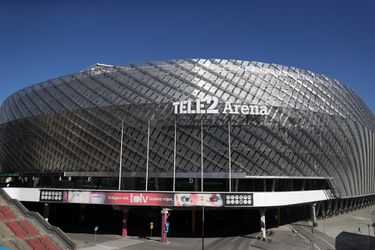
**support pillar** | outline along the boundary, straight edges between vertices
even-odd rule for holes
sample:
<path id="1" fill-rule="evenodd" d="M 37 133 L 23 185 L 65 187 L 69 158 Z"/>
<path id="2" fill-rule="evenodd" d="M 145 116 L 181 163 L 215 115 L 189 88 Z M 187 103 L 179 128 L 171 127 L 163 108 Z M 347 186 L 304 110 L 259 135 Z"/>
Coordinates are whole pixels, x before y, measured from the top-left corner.
<path id="1" fill-rule="evenodd" d="M 160 190 L 159 185 L 159 178 L 157 177 L 154 178 L 155 184 L 154 182 L 155 188 L 155 190 Z"/>
<path id="2" fill-rule="evenodd" d="M 191 225 L 191 229 L 193 234 L 195 233 L 196 229 L 196 212 L 195 208 L 192 208 L 192 212 Z"/>
<path id="3" fill-rule="evenodd" d="M 322 216 L 322 202 L 318 202 L 317 204 L 316 202 L 316 215 L 317 217 Z"/>
<path id="4" fill-rule="evenodd" d="M 161 211 L 162 216 L 161 225 L 161 241 L 162 243 L 166 243 L 167 241 L 167 219 L 169 215 L 169 209 L 167 208 L 163 208 Z"/>
<path id="5" fill-rule="evenodd" d="M 199 191 L 199 180 L 197 179 L 193 179 L 194 183 L 194 191 Z"/>
<path id="6" fill-rule="evenodd" d="M 272 181 L 272 190 L 270 191 L 274 192 L 275 191 L 276 181 L 274 178 Z"/>
<path id="7" fill-rule="evenodd" d="M 313 227 L 315 227 L 317 225 L 316 218 L 316 203 L 313 203 L 311 206 L 311 218 Z"/>
<path id="8" fill-rule="evenodd" d="M 44 219 L 48 222 L 49 216 L 49 208 L 50 210 L 49 205 L 50 204 L 46 203 L 44 204 L 43 215 Z"/>
<path id="9" fill-rule="evenodd" d="M 261 233 L 262 240 L 266 240 L 266 217 L 265 215 L 266 209 L 260 209 L 260 225 L 261 231 L 262 235 Z"/>
<path id="10" fill-rule="evenodd" d="M 339 208 L 338 203 L 339 203 L 339 199 L 335 199 L 333 204 L 332 215 L 336 215 L 340 212 L 338 212 Z"/>
<path id="11" fill-rule="evenodd" d="M 345 201 L 341 199 L 340 199 L 338 204 L 339 206 L 339 214 L 342 214 L 344 210 L 344 205 Z"/>
<path id="12" fill-rule="evenodd" d="M 123 208 L 122 211 L 123 215 L 122 224 L 122 235 L 123 237 L 127 237 L 128 233 L 127 227 L 128 225 L 128 215 L 129 209 L 127 208 Z"/>

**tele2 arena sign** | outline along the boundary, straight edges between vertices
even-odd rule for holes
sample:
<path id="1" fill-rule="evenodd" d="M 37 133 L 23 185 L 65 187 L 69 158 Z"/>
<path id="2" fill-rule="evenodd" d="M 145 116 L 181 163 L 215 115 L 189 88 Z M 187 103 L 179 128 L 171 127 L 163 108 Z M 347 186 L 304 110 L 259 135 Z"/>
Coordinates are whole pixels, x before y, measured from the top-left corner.
<path id="1" fill-rule="evenodd" d="M 219 105 L 219 101 L 217 97 L 212 96 L 208 96 L 203 99 L 185 100 L 172 103 L 174 108 L 174 113 L 177 114 L 223 114 L 246 115 L 261 115 L 265 116 L 269 115 L 271 111 L 268 107 L 264 106 L 253 105 L 243 104 L 235 104 L 231 102 L 227 101 L 224 105 Z"/>

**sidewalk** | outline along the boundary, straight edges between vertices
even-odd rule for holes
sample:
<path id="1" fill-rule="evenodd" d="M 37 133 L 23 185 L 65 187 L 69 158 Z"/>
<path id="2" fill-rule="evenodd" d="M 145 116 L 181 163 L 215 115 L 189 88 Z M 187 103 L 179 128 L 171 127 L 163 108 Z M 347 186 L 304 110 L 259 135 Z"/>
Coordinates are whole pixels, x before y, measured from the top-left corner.
<path id="1" fill-rule="evenodd" d="M 315 247 L 322 250 L 335 248 L 340 249 L 371 249 L 375 248 L 374 229 L 370 225 L 372 224 L 371 217 L 371 211 L 375 210 L 375 206 L 365 208 L 348 213 L 317 221 L 318 225 L 312 232 L 311 222 L 301 222 L 292 224 L 293 228 L 310 242 L 314 243 Z"/>
<path id="2" fill-rule="evenodd" d="M 249 249 L 257 249 L 278 250 L 282 249 L 295 250 L 304 250 L 309 248 L 309 243 L 304 238 L 297 234 L 293 234 L 291 226 L 285 225 L 278 228 L 271 229 L 273 233 L 266 238 L 271 242 L 264 242 L 260 240 L 255 241 L 251 244 Z"/>
<path id="3" fill-rule="evenodd" d="M 337 248 L 341 250 L 350 249 L 375 249 L 375 239 L 373 229 L 369 233 L 367 224 L 371 224 L 370 214 L 375 208 L 375 206 L 370 207 L 348 213 L 323 220 L 318 220 L 318 226 L 314 228 L 312 233 L 311 222 L 300 222 L 271 229 L 273 233 L 267 238 L 271 241 L 265 242 L 256 239 L 259 233 L 234 237 L 212 238 L 205 238 L 205 250 L 221 250 L 234 249 L 238 250 L 261 249 L 275 250 L 282 249 L 294 250 L 315 249 L 325 250 Z M 117 249 L 140 250 L 159 249 L 182 250 L 190 250 L 201 249 L 202 242 L 201 238 L 168 238 L 168 243 L 165 244 L 160 242 L 160 237 L 153 237 L 152 239 L 135 237 L 128 237 L 124 238 L 117 235 L 97 235 L 95 240 L 95 235 L 89 234 L 68 234 L 77 244 L 78 249 L 89 250 L 112 250 Z M 292 227 L 299 233 L 297 234 L 292 234 Z"/>
<path id="4" fill-rule="evenodd" d="M 201 250 L 202 242 L 201 238 L 168 238 L 168 242 L 165 244 L 160 242 L 160 237 L 146 238 L 141 238 L 132 236 L 124 238 L 114 235 L 97 235 L 96 242 L 95 241 L 95 236 L 88 234 L 68 234 L 77 244 L 77 249 L 88 250 L 113 250 L 117 249 L 140 250 L 159 249 L 168 250 Z M 290 226 L 283 226 L 278 228 L 272 229 L 273 234 L 268 237 L 271 241 L 265 242 L 256 238 L 259 233 L 233 237 L 211 238 L 205 238 L 205 250 L 223 250 L 234 249 L 239 250 L 260 249 L 277 250 L 281 249 L 296 250 L 303 250 L 309 247 L 308 243 L 303 239 L 297 235 L 292 235 Z"/>
<path id="5" fill-rule="evenodd" d="M 292 226 L 295 230 L 296 231 L 303 236 L 306 240 L 310 242 L 311 246 L 313 246 L 318 249 L 323 250 L 331 250 L 335 249 L 335 239 L 317 230 L 310 225 L 306 223 L 293 223 Z"/>
<path id="6" fill-rule="evenodd" d="M 315 228 L 333 238 L 335 238 L 344 231 L 346 232 L 365 235 L 367 236 L 369 235 L 374 236 L 374 231 L 371 227 L 369 233 L 368 226 L 372 224 L 370 216 L 371 211 L 375 210 L 375 206 L 368 207 L 358 210 L 344 214 L 332 217 L 325 220 L 317 220 L 318 226 Z"/>

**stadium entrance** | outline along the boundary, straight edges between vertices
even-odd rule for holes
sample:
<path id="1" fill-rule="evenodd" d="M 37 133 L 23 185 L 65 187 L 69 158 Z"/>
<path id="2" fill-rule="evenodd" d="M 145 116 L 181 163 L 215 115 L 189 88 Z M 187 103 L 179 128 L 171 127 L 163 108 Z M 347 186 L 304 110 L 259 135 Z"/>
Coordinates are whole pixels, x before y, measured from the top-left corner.
<path id="1" fill-rule="evenodd" d="M 315 202 L 330 199 L 330 192 L 326 190 L 317 190 L 274 192 L 233 192 L 229 193 L 209 192 L 149 192 L 101 190 L 47 189 L 31 188 L 4 188 L 12 197 L 22 201 L 31 210 L 40 212 L 51 224 L 61 227 L 65 232 L 95 233 L 127 235 L 134 235 L 146 237 L 152 236 L 159 236 L 163 239 L 166 235 L 180 237 L 187 236 L 192 237 L 201 235 L 204 227 L 206 236 L 224 236 L 243 235 L 261 231 L 264 238 L 266 229 L 299 220 L 311 218 L 315 221 Z M 203 216 L 205 222 L 203 226 Z"/>
<path id="2" fill-rule="evenodd" d="M 104 234 L 113 234 L 122 235 L 123 231 L 123 212 L 126 211 L 127 223 L 127 234 L 133 236 L 149 237 L 152 236 L 161 237 L 162 222 L 161 207 L 120 207 L 104 205 L 92 205 L 52 203 L 47 206 L 49 211 L 48 220 L 52 225 L 60 227 L 64 232 L 85 233 L 94 233 L 95 228 L 98 227 L 97 233 Z M 235 208 L 205 208 L 205 223 L 204 228 L 206 237 L 214 237 L 244 235 L 261 231 L 260 223 L 261 209 Z M 168 236 L 175 237 L 200 237 L 202 233 L 202 207 L 197 207 L 187 208 L 180 208 L 172 209 L 168 217 L 169 229 Z M 265 210 L 267 228 L 272 228 L 300 220 L 305 220 L 310 218 L 310 206 L 306 204 L 305 205 L 271 208 Z M 46 207 L 44 203 L 24 202 L 24 205 L 30 210 L 38 212 L 46 216 Z"/>

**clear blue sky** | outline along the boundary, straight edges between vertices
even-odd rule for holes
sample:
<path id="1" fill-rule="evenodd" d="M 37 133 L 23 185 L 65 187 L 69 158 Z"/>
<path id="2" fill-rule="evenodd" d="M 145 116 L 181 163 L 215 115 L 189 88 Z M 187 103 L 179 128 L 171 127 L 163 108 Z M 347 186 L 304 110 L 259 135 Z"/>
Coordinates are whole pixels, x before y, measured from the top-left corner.
<path id="1" fill-rule="evenodd" d="M 353 0 L 313 0 L 237 1 L 233 0 L 221 1 L 134 0 L 130 1 L 61 1 L 1 0 L 0 5 L 0 102 L 15 91 L 32 84 L 79 71 L 97 62 L 120 65 L 145 61 L 184 58 L 217 58 L 253 60 L 298 67 L 327 75 L 341 81 L 353 89 L 364 99 L 374 113 L 375 109 L 374 91 L 375 87 L 375 1 Z"/>

